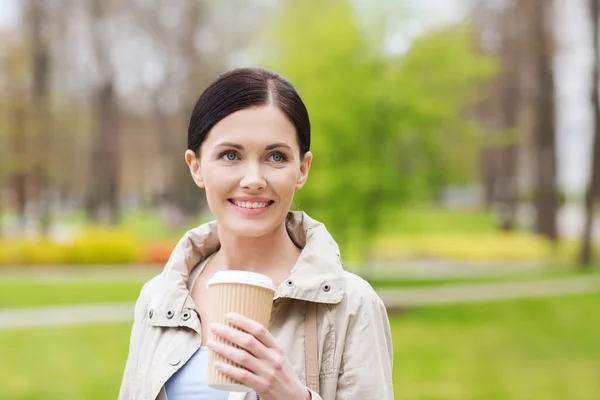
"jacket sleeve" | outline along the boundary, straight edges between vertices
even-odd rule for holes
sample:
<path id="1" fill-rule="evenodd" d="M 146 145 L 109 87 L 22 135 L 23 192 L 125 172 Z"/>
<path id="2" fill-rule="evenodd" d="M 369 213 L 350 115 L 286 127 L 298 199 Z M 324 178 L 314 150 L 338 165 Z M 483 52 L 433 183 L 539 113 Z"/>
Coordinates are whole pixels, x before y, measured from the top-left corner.
<path id="1" fill-rule="evenodd" d="M 131 332 L 130 339 L 129 350 L 122 381 L 119 393 L 118 400 L 130 400 L 134 399 L 134 385 L 136 374 L 136 370 L 139 353 L 139 348 L 143 315 L 145 304 L 142 293 L 144 292 L 144 288 L 143 288 L 135 306 L 134 315 L 134 320 Z"/>
<path id="2" fill-rule="evenodd" d="M 390 326 L 385 306 L 380 298 L 376 294 L 369 305 L 354 319 L 350 323 L 342 357 L 342 364 L 338 380 L 336 400 L 358 399 L 365 400 L 393 400 L 394 396 L 392 381 L 393 349 Z M 322 398 L 313 392 L 312 399 L 317 400 Z"/>

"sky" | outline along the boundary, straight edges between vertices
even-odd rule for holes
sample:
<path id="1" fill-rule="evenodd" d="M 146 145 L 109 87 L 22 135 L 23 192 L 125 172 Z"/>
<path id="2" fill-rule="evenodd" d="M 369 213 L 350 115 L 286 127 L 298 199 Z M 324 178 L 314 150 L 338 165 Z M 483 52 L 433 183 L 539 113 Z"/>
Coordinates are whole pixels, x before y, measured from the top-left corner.
<path id="1" fill-rule="evenodd" d="M 15 26 L 18 22 L 19 18 L 18 14 L 17 0 L 0 0 L 0 27 Z"/>
<path id="2" fill-rule="evenodd" d="M 557 111 L 557 154 L 559 163 L 558 176 L 560 186 L 569 193 L 582 193 L 586 188 L 589 176 L 592 142 L 592 118 L 589 89 L 593 57 L 591 49 L 591 30 L 590 23 L 586 15 L 586 0 L 556 0 L 557 52 L 555 64 Z"/>

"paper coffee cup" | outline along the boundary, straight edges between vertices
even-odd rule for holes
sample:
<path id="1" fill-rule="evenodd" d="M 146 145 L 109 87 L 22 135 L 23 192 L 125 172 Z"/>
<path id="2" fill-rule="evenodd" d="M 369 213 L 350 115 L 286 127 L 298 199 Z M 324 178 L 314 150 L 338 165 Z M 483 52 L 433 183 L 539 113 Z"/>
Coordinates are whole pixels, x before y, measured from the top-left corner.
<path id="1" fill-rule="evenodd" d="M 264 326 L 268 327 L 274 296 L 276 288 L 268 276 L 248 271 L 229 270 L 218 272 L 208 281 L 208 297 L 209 301 L 208 324 L 204 325 L 203 329 L 209 329 L 211 324 L 217 322 L 231 326 L 226 320 L 225 315 L 230 312 L 239 313 L 260 323 Z M 226 391 L 237 392 L 251 392 L 251 388 L 230 378 L 214 368 L 215 361 L 220 361 L 240 368 L 240 366 L 209 350 L 208 361 L 208 385 L 213 388 Z M 236 347 L 230 342 L 226 341 L 210 332 L 210 339 Z"/>

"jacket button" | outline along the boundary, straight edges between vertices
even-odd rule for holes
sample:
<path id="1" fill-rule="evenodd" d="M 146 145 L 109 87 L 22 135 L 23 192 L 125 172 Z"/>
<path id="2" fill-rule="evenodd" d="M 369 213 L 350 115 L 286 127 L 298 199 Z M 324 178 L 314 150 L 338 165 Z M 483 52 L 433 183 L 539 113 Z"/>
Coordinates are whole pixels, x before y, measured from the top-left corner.
<path id="1" fill-rule="evenodd" d="M 177 366 L 180 362 L 181 360 L 178 358 L 173 358 L 169 360 L 169 364 L 172 366 Z"/>
<path id="2" fill-rule="evenodd" d="M 148 313 L 150 320 L 153 316 L 153 310 L 151 310 L 153 309 L 149 310 L 149 315 Z"/>
<path id="3" fill-rule="evenodd" d="M 292 280 L 288 280 L 287 282 L 286 280 L 286 285 L 289 287 L 293 286 L 293 284 L 294 284 Z"/>
<path id="4" fill-rule="evenodd" d="M 174 315 L 174 312 L 172 310 L 168 310 L 167 313 L 167 317 L 168 319 L 172 319 Z"/>
<path id="5" fill-rule="evenodd" d="M 327 292 L 330 291 L 331 288 L 330 285 L 324 285 L 323 287 L 323 291 Z"/>

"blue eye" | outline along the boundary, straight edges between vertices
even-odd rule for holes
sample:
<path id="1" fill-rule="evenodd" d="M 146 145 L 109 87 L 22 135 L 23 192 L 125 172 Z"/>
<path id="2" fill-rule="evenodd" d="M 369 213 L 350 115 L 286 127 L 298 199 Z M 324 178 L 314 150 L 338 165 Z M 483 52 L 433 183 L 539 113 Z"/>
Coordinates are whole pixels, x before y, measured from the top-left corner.
<path id="1" fill-rule="evenodd" d="M 274 162 L 279 163 L 286 161 L 288 159 L 281 153 L 273 153 L 271 156 L 271 160 Z"/>
<path id="2" fill-rule="evenodd" d="M 227 161 L 234 161 L 237 159 L 237 155 L 236 153 L 232 151 L 230 151 L 223 153 L 221 156 L 221 158 Z"/>

